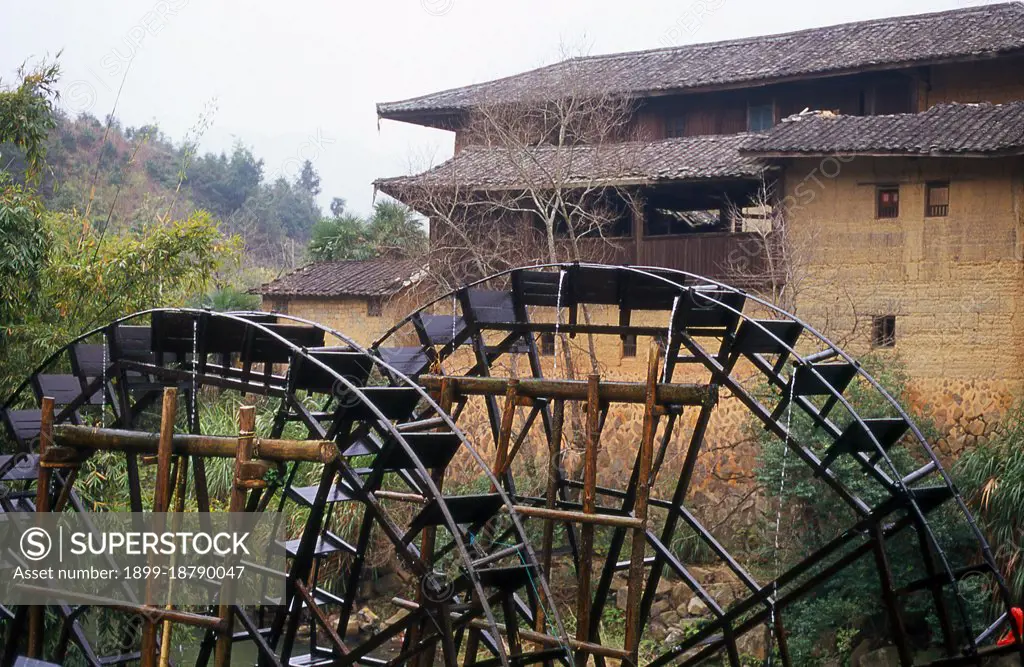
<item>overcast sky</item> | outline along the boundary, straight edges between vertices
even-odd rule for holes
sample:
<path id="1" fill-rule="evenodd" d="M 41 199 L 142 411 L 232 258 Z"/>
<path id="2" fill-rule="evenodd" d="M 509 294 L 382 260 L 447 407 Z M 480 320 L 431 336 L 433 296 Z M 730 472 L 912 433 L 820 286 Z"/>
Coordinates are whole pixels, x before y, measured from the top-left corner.
<path id="1" fill-rule="evenodd" d="M 372 204 L 372 181 L 377 177 L 399 175 L 452 154 L 452 134 L 389 121 L 378 124 L 374 105 L 507 75 L 558 60 L 561 43 L 596 54 L 736 38 L 902 14 L 921 13 L 989 3 L 985 0 L 873 0 L 819 2 L 746 0 L 516 0 L 508 3 L 491 0 L 320 0 L 226 2 L 222 0 L 42 0 L 4 4 L 0 17 L 0 75 L 7 83 L 21 62 L 61 52 L 63 105 L 72 114 L 87 111 L 100 118 L 111 112 L 119 86 L 124 85 L 115 113 L 126 126 L 155 122 L 173 139 L 180 142 L 205 117 L 209 123 L 199 142 L 202 150 L 226 151 L 239 139 L 265 160 L 265 173 L 293 175 L 300 158 L 311 158 L 322 177 L 324 205 L 334 196 L 344 196 L 351 209 L 366 212 Z"/>

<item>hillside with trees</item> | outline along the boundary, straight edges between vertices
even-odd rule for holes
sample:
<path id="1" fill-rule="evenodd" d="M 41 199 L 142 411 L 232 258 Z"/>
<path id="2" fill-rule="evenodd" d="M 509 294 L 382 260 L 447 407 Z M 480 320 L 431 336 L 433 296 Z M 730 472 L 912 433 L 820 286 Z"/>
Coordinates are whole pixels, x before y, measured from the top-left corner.
<path id="1" fill-rule="evenodd" d="M 264 172 L 264 161 L 239 142 L 229 153 L 198 153 L 193 139 L 175 143 L 155 125 L 124 127 L 114 117 L 101 121 L 87 114 L 72 119 L 55 110 L 52 117 L 54 126 L 42 143 L 46 161 L 39 166 L 37 192 L 47 210 L 79 212 L 95 226 L 125 229 L 147 224 L 163 211 L 186 215 L 200 208 L 219 220 L 225 232 L 238 234 L 244 239 L 246 257 L 268 268 L 288 268 L 304 259 L 302 251 L 322 213 L 316 201 L 320 179 L 312 164 L 306 161 L 298 178 L 291 182 L 284 178 L 269 180 Z M 3 169 L 23 184 L 28 164 L 25 152 L 2 146 Z"/>

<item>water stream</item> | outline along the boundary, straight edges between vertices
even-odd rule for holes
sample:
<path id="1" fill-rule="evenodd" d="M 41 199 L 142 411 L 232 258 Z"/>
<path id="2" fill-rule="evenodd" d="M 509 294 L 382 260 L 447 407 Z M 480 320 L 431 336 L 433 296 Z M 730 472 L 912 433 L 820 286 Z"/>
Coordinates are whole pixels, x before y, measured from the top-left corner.
<path id="1" fill-rule="evenodd" d="M 781 522 L 786 481 L 787 463 L 792 422 L 792 415 L 796 369 L 794 368 L 789 380 L 789 392 L 786 413 L 786 426 L 783 444 L 782 461 L 778 496 L 779 497 L 776 520 L 774 542 L 774 558 L 775 574 L 773 584 L 773 592 L 769 600 L 771 615 L 770 621 L 771 625 L 769 629 L 772 639 L 772 644 L 769 648 L 768 659 L 770 666 L 773 662 L 775 637 L 775 605 L 778 595 L 778 579 L 781 574 L 780 544 Z"/>
<path id="2" fill-rule="evenodd" d="M 554 353 L 553 370 L 552 375 L 557 377 L 558 361 L 558 347 L 561 307 L 563 284 L 565 271 L 560 269 L 556 299 L 555 324 L 554 328 L 553 349 Z"/>

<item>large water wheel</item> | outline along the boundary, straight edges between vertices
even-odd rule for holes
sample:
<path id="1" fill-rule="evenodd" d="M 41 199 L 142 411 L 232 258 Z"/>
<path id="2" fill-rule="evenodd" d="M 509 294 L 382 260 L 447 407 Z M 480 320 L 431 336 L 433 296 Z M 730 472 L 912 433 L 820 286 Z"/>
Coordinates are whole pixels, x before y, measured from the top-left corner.
<path id="1" fill-rule="evenodd" d="M 880 607 L 903 664 L 916 659 L 903 614 L 904 598 L 924 595 L 936 619 L 941 664 L 979 664 L 979 655 L 1024 649 L 992 646 L 1010 608 L 1009 595 L 982 537 L 936 456 L 906 413 L 856 362 L 804 323 L 741 291 L 696 276 L 664 270 L 574 264 L 512 270 L 448 294 L 404 319 L 368 350 L 326 327 L 285 315 L 166 309 L 136 314 L 82 336 L 50 357 L 1 408 L 16 449 L 0 460 L 3 512 L 34 512 L 39 474 L 38 437 L 47 415 L 39 408 L 44 396 L 54 399 L 55 442 L 71 444 L 82 423 L 140 432 L 156 431 L 162 391 L 174 386 L 188 433 L 214 435 L 201 407 L 235 393 L 273 403 L 273 418 L 257 424 L 257 438 L 302 437 L 334 444 L 324 461 L 287 462 L 285 473 L 245 495 L 246 511 L 301 511 L 302 521 L 288 541 L 287 596 L 236 612 L 230 641 L 252 645 L 261 665 L 433 664 L 518 665 L 639 660 L 652 665 L 697 664 L 713 655 L 739 666 L 741 639 L 754 632 L 770 635 L 769 655 L 788 665 L 786 610 L 839 572 L 866 558 L 877 565 Z M 736 401 L 768 430 L 854 516 L 824 547 L 766 581 L 755 578 L 700 521 L 688 495 L 716 406 L 723 400 Z M 25 608 L 2 608 L 6 661 L 25 651 L 62 664 L 72 652 L 94 666 L 151 660 L 135 646 L 102 655 L 83 626 L 94 608 L 65 604 L 50 609 L 61 630 L 40 655 L 24 632 L 31 619 Z M 684 639 L 639 653 L 660 582 L 668 578 L 688 586 L 710 615 Z M 620 404 L 635 404 L 642 435 L 631 447 L 632 471 L 620 486 L 599 485 L 598 452 L 608 414 Z M 656 340 L 641 376 L 609 381 L 564 350 L 640 338 Z M 674 547 L 674 536 L 690 530 L 745 589 L 727 604 L 701 583 Z M 350 622 L 384 568 L 403 582 L 385 603 L 406 613 L 352 633 Z M 967 576 L 986 576 L 1005 611 L 990 627 L 978 628 L 963 604 L 960 582 Z M 929 515 L 952 508 L 977 541 L 977 561 L 959 562 L 929 525 Z M 46 508 L 84 511 L 73 470 L 55 473 L 45 490 Z M 890 565 L 888 545 L 909 535 L 921 545 L 913 579 L 903 581 Z M 147 510 L 138 454 L 126 451 L 126 490 L 132 511 Z M 201 513 L 212 509 L 204 457 L 192 456 L 190 490 Z M 888 414 L 861 417 L 847 395 L 857 382 L 882 399 Z M 549 587 L 553 561 L 571 561 L 578 585 L 571 600 Z M 602 636 L 601 621 L 616 596 L 625 596 L 625 637 Z M 803 443 L 791 427 L 794 410 L 809 417 L 828 442 Z M 517 474 L 534 464 L 538 441 L 547 473 L 541 486 L 517 483 Z M 194 663 L 209 664 L 221 631 L 207 628 Z M 913 468 L 902 470 L 890 453 L 896 446 L 913 449 Z M 856 491 L 866 482 L 884 491 L 882 502 L 867 503 Z M 688 437 L 677 463 L 666 462 L 666 450 L 682 432 Z M 567 451 L 579 452 L 580 466 L 564 470 Z M 624 571 L 629 584 L 613 592 L 615 577 Z M 569 632 L 562 623 L 564 612 L 576 623 Z"/>

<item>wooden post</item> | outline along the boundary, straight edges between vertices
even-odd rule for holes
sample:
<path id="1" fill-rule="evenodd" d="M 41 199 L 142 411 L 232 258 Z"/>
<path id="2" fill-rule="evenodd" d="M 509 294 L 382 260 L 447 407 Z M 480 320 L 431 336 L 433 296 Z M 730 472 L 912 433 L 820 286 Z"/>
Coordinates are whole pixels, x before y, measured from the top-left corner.
<path id="1" fill-rule="evenodd" d="M 549 510 L 555 510 L 557 498 L 562 435 L 564 421 L 565 401 L 561 399 L 555 399 L 552 408 L 552 420 L 548 456 L 548 473 L 545 508 Z M 543 529 L 541 561 L 544 576 L 549 582 L 551 573 L 554 529 L 554 523 L 550 521 L 545 521 Z M 537 613 L 536 632 L 544 632 L 546 621 L 543 606 Z"/>
<path id="2" fill-rule="evenodd" d="M 157 468 L 153 509 L 154 513 L 163 513 L 167 511 L 171 487 L 170 473 L 172 461 L 174 428 L 175 424 L 177 403 L 177 388 L 168 386 L 163 393 L 161 421 L 157 453 Z M 157 622 L 152 617 L 144 616 L 143 623 L 141 654 L 141 667 L 156 667 L 158 658 L 157 635 Z M 153 582 L 147 579 L 145 603 L 147 607 L 153 606 Z M 162 532 L 162 526 L 156 525 L 156 532 Z M 152 565 L 154 560 L 151 555 L 149 560 Z M 160 521 L 154 517 L 154 521 Z"/>
<path id="3" fill-rule="evenodd" d="M 625 640 L 624 647 L 629 652 L 633 664 L 638 665 L 640 636 L 643 623 L 640 614 L 646 541 L 646 524 L 648 513 L 654 441 L 657 429 L 658 412 L 656 398 L 656 390 L 661 358 L 661 346 L 653 339 L 649 347 L 647 384 L 648 390 L 644 411 L 642 435 L 638 460 L 638 475 L 633 513 L 636 518 L 642 521 L 643 525 L 633 530 L 627 595 Z"/>
<path id="4" fill-rule="evenodd" d="M 246 500 L 247 490 L 242 484 L 242 467 L 251 460 L 255 433 L 255 408 L 251 406 L 242 406 L 239 410 L 239 434 L 237 443 L 233 481 L 228 512 L 235 513 L 244 511 Z M 215 653 L 215 667 L 229 667 L 231 660 L 231 653 L 233 638 L 233 611 L 229 599 L 233 591 L 231 579 L 226 577 L 222 584 L 220 604 L 218 606 L 218 615 L 221 620 L 222 626 L 218 632 Z"/>
<path id="5" fill-rule="evenodd" d="M 45 465 L 43 459 L 52 442 L 55 400 L 51 397 L 43 397 L 41 407 L 41 420 L 38 452 L 40 459 L 37 481 L 36 498 L 36 511 L 41 513 L 50 511 L 49 492 L 51 477 L 50 468 Z M 28 658 L 42 658 L 45 615 L 45 605 L 31 605 L 29 611 Z M 36 524 L 41 523 L 42 517 L 38 516 Z"/>
<path id="6" fill-rule="evenodd" d="M 500 479 L 508 465 L 509 447 L 514 421 L 517 404 L 518 388 L 518 379 L 512 378 L 508 380 L 506 391 L 506 398 L 496 447 L 495 462 L 492 471 L 494 475 Z"/>
<path id="7" fill-rule="evenodd" d="M 426 526 L 423 531 L 421 538 L 421 557 L 428 569 L 432 569 L 436 542 L 436 526 Z M 451 384 L 445 377 L 441 383 L 437 396 L 437 401 L 443 413 L 450 413 L 453 400 L 453 394 Z M 435 651 L 427 650 L 415 657 L 413 661 L 414 665 L 420 667 L 432 667 L 434 659 Z M 445 471 L 443 466 L 430 471 L 432 480 L 439 490 L 443 492 L 443 486 Z M 417 625 L 409 629 L 410 637 L 409 646 L 415 646 L 421 636 L 428 620 L 423 624 Z M 419 590 L 418 601 L 421 605 L 425 603 L 423 591 Z M 435 430 L 444 432 L 448 430 L 447 424 L 442 424 Z"/>
<path id="8" fill-rule="evenodd" d="M 600 376 L 592 373 L 588 378 L 586 436 L 585 443 L 582 508 L 584 514 L 594 514 L 596 510 L 597 462 L 600 422 Z M 577 621 L 576 639 L 580 642 L 587 642 L 589 637 L 593 546 L 594 538 L 594 524 L 587 522 L 580 526 L 580 554 L 578 578 Z M 576 661 L 578 667 L 585 665 L 590 657 L 585 653 L 579 652 Z"/>

